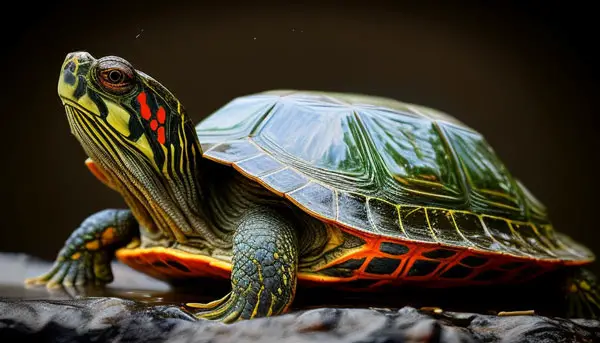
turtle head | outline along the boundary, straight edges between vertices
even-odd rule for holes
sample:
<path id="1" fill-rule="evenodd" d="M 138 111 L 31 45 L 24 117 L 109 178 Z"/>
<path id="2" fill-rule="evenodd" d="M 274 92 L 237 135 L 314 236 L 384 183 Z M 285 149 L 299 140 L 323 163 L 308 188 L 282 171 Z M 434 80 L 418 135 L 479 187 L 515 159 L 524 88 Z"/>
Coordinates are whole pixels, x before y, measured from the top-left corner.
<path id="1" fill-rule="evenodd" d="M 97 59 L 86 52 L 74 52 L 67 55 L 61 67 L 58 85 L 58 94 L 65 108 L 71 131 L 79 141 L 91 160 L 93 173 L 108 185 L 122 194 L 138 218 L 146 227 L 161 226 L 159 230 L 165 232 L 191 221 L 186 216 L 193 215 L 194 208 L 199 202 L 198 164 L 201 150 L 193 125 L 179 102 L 168 89 L 148 75 L 134 68 L 131 63 L 120 57 L 110 56 Z M 181 213 L 181 208 L 187 208 L 187 213 Z"/>
<path id="2" fill-rule="evenodd" d="M 61 69 L 58 86 L 58 93 L 66 109 L 72 132 L 80 140 L 86 151 L 93 147 L 106 153 L 118 151 L 150 162 L 159 171 L 169 168 L 169 164 L 179 165 L 179 161 L 175 161 L 176 157 L 181 158 L 180 151 L 186 149 L 185 145 L 196 144 L 193 127 L 187 118 L 181 105 L 171 92 L 148 75 L 135 69 L 129 62 L 120 57 L 110 56 L 96 59 L 86 52 L 75 52 L 67 55 Z M 89 156 L 93 158 L 104 159 L 99 156 Z"/>

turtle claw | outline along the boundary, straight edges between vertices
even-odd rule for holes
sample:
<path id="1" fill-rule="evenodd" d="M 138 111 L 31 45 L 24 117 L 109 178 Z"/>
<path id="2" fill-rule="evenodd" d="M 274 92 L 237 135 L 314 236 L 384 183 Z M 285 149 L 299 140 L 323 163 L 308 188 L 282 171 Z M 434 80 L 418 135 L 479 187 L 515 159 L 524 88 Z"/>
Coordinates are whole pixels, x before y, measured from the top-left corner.
<path id="1" fill-rule="evenodd" d="M 234 294 L 230 293 L 222 298 L 205 304 L 197 303 L 187 303 L 186 306 L 201 310 L 194 315 L 198 318 L 219 321 L 228 324 L 243 319 L 250 319 L 254 317 L 251 315 L 246 318 L 242 314 L 244 308 L 248 305 L 244 298 Z"/>
<path id="2" fill-rule="evenodd" d="M 46 285 L 47 288 L 54 288 L 55 282 L 52 281 L 59 270 L 62 264 L 62 263 L 57 261 L 48 272 L 36 277 L 28 278 L 25 280 L 25 284 L 28 285 L 35 286 Z"/>
<path id="3" fill-rule="evenodd" d="M 88 286 L 93 285 L 98 286 L 102 286 L 112 281 L 113 277 L 109 262 L 105 252 L 99 251 L 93 252 L 85 251 L 76 253 L 69 257 L 59 257 L 50 270 L 42 275 L 35 277 L 26 279 L 24 284 L 37 286 L 44 285 L 49 289 L 65 287 L 84 286 Z"/>
<path id="4" fill-rule="evenodd" d="M 227 300 L 230 296 L 230 294 L 227 294 L 226 296 L 220 299 L 207 303 L 187 303 L 186 306 L 193 308 L 207 310 L 213 309 L 227 301 Z"/>

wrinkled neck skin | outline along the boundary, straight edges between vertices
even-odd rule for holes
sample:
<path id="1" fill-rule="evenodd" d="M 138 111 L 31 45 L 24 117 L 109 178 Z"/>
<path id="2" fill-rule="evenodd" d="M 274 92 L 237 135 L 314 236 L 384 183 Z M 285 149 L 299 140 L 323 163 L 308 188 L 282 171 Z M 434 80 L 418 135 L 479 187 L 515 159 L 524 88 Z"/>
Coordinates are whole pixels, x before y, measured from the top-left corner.
<path id="1" fill-rule="evenodd" d="M 166 166 L 160 172 L 147 158 L 140 158 L 139 153 L 126 149 L 104 149 L 105 144 L 99 144 L 83 130 L 81 125 L 75 125 L 73 121 L 90 120 L 81 116 L 75 111 L 69 111 L 69 119 L 73 133 L 80 142 L 85 151 L 100 169 L 107 180 L 108 186 L 120 193 L 138 221 L 142 232 L 142 245 L 145 239 L 150 240 L 152 245 L 169 245 L 173 242 L 188 244 L 199 245 L 206 249 L 225 248 L 231 246 L 231 234 L 217 229 L 210 219 L 205 208 L 201 185 L 201 173 L 199 162 L 201 155 L 200 145 L 195 135 L 186 135 L 192 142 L 181 157 L 187 160 L 181 173 L 170 172 Z"/>

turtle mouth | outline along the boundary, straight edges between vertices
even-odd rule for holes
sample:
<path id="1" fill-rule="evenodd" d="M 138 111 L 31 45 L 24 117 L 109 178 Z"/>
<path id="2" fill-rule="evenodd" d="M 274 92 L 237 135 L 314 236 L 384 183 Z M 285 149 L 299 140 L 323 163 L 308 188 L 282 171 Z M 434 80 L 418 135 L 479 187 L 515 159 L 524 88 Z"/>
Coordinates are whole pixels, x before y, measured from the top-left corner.
<path id="1" fill-rule="evenodd" d="M 80 113 L 78 114 L 82 114 L 94 117 L 100 116 L 97 114 L 84 107 L 77 102 L 71 99 L 63 97 L 60 97 L 62 104 L 65 108 L 67 115 L 69 115 L 69 111 L 76 111 Z"/>

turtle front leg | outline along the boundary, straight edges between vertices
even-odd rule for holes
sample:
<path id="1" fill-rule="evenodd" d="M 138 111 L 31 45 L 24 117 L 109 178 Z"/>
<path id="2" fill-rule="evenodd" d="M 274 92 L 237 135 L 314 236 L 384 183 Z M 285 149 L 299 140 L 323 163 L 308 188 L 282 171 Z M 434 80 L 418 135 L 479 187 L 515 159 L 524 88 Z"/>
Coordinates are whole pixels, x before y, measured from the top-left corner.
<path id="1" fill-rule="evenodd" d="M 44 284 L 49 288 L 65 286 L 103 285 L 112 281 L 113 277 L 110 264 L 116 250 L 130 243 L 133 238 L 139 235 L 139 227 L 130 210 L 108 209 L 96 213 L 87 218 L 70 236 L 61 250 L 52 268 L 45 274 L 25 280 L 26 284 Z"/>
<path id="2" fill-rule="evenodd" d="M 269 316 L 280 314 L 286 311 L 292 302 L 295 294 L 297 275 L 298 253 L 297 241 L 295 229 L 289 219 L 272 209 L 266 208 L 259 208 L 245 215 L 233 238 L 233 266 L 231 276 L 232 290 L 225 297 L 207 304 L 186 304 L 190 307 L 201 309 L 196 315 L 197 317 L 230 323 L 238 320 Z"/>

